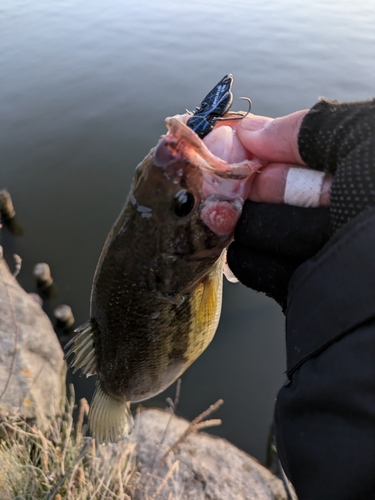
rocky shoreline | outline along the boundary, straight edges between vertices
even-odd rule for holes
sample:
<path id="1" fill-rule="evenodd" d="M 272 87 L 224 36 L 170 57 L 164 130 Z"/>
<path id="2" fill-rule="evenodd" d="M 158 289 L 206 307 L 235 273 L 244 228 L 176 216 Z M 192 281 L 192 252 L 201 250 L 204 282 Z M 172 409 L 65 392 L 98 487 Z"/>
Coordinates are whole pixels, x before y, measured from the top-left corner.
<path id="1" fill-rule="evenodd" d="M 94 445 L 92 438 L 81 438 L 79 443 L 74 433 L 70 454 L 76 454 L 76 460 L 83 461 L 80 455 L 84 442 L 91 450 L 94 446 L 94 462 L 105 456 L 106 460 L 97 474 L 108 477 L 115 468 L 114 463 L 132 451 L 126 471 L 127 478 L 133 478 L 117 497 L 124 499 L 164 499 L 225 500 L 236 499 L 283 500 L 288 498 L 282 482 L 253 458 L 223 439 L 199 432 L 186 421 L 170 413 L 157 410 L 145 410 L 137 413 L 135 430 L 129 439 L 115 445 Z M 21 287 L 10 271 L 1 253 L 0 260 L 0 472 L 0 497 L 5 500 L 16 498 L 23 476 L 30 482 L 29 467 L 40 468 L 40 457 L 33 453 L 17 455 L 21 444 L 26 450 L 29 445 L 25 444 L 25 433 L 34 436 L 34 446 L 39 438 L 52 443 L 48 453 L 60 453 L 59 439 L 55 437 L 55 444 L 51 437 L 51 423 L 63 421 L 66 396 L 65 391 L 66 366 L 60 344 L 50 320 L 38 302 Z M 43 496 L 26 496 L 31 499 L 48 498 L 86 499 L 113 498 L 113 492 L 106 494 L 106 482 L 99 483 L 98 490 L 93 496 L 89 482 L 93 474 L 92 465 L 77 467 L 71 474 L 81 470 L 87 488 L 78 494 L 73 479 L 67 475 L 66 466 L 62 463 L 59 470 L 49 470 L 50 466 L 57 468 L 54 460 L 46 459 L 43 466 L 49 469 L 43 472 L 48 481 L 36 473 L 32 478 L 41 485 L 34 485 L 37 491 L 43 491 Z M 29 426 L 27 431 L 22 425 Z M 75 427 L 71 424 L 71 433 Z M 18 436 L 23 436 L 19 443 Z"/>

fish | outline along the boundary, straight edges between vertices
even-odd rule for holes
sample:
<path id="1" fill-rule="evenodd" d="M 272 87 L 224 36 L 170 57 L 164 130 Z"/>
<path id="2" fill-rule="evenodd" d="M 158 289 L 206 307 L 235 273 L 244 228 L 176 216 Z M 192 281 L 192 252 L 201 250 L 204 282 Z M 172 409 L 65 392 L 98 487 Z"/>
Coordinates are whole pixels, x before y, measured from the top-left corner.
<path id="1" fill-rule="evenodd" d="M 123 208 L 107 237 L 94 274 L 90 303 L 90 319 L 76 330 L 76 336 L 68 343 L 66 358 L 74 354 L 70 366 L 88 376 L 96 374 L 98 378 L 89 413 L 91 434 L 100 442 L 115 442 L 129 434 L 133 425 L 130 404 L 146 400 L 165 390 L 199 357 L 213 339 L 220 317 L 222 298 L 223 268 L 226 248 L 230 242 L 253 176 L 261 164 L 253 158 L 230 164 L 213 154 L 198 135 L 186 124 L 192 115 L 186 114 L 166 118 L 167 133 L 161 136 L 157 144 L 136 168 L 130 192 Z"/>

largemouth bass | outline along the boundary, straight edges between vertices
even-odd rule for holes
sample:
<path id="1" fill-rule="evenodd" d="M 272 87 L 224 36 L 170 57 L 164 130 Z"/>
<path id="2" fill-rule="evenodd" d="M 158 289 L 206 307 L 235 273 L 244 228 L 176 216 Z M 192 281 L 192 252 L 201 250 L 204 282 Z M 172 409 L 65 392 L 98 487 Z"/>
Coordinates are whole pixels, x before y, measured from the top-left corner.
<path id="1" fill-rule="evenodd" d="M 232 165 L 212 154 L 197 134 L 186 125 L 190 115 L 178 115 L 166 120 L 168 131 L 135 170 L 131 191 L 120 215 L 109 233 L 98 262 L 92 286 L 90 320 L 77 329 L 77 336 L 71 341 L 67 355 L 75 353 L 71 365 L 88 376 L 98 374 L 98 380 L 89 415 L 91 431 L 99 441 L 115 441 L 128 433 L 132 422 L 129 403 L 145 400 L 163 391 L 179 377 L 197 358 L 211 342 L 217 327 L 221 309 L 223 262 L 224 250 L 231 240 L 247 194 L 253 173 L 260 167 L 256 160 L 245 160 Z"/>

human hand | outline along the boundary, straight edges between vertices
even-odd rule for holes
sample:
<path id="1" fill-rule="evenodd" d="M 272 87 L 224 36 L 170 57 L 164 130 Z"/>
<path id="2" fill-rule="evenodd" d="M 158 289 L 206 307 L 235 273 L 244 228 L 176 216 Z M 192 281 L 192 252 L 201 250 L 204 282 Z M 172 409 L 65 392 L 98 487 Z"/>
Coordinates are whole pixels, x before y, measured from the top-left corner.
<path id="1" fill-rule="evenodd" d="M 251 115 L 239 121 L 234 119 L 229 125 L 225 122 L 219 122 L 213 131 L 203 139 L 206 145 L 212 153 L 231 164 L 257 158 L 263 165 L 252 177 L 248 199 L 255 201 L 273 203 L 286 203 L 298 206 L 329 206 L 329 194 L 332 181 L 331 175 L 309 169 L 299 155 L 297 141 L 298 131 L 303 118 L 309 110 L 305 110 L 280 118 L 274 119 L 262 116 Z"/>
<path id="2" fill-rule="evenodd" d="M 238 138 L 247 151 L 251 151 L 255 156 L 269 163 L 255 176 L 248 199 L 256 202 L 279 203 L 286 203 L 299 206 L 328 206 L 330 202 L 330 190 L 332 182 L 331 175 L 320 176 L 313 171 L 309 170 L 300 155 L 298 147 L 298 136 L 302 121 L 309 110 L 302 110 L 286 116 L 274 119 L 262 116 L 252 115 L 241 120 L 236 130 Z M 307 195 L 306 190 L 309 186 L 316 190 L 316 201 L 309 204 L 306 200 Z"/>
<path id="3" fill-rule="evenodd" d="M 264 292 L 279 302 L 285 310 L 289 280 L 296 268 L 305 260 L 315 254 L 338 228 L 370 206 L 375 206 L 375 133 L 374 101 L 369 102 L 342 104 L 320 101 L 310 112 L 302 111 L 275 120 L 265 117 L 251 116 L 242 120 L 237 128 L 237 136 L 246 149 L 270 163 L 253 183 L 249 199 L 256 201 L 274 201 L 276 189 L 280 198 L 283 190 L 281 175 L 280 188 L 275 181 L 275 172 L 279 174 L 289 169 L 291 163 L 329 172 L 335 176 L 331 194 L 331 205 L 329 209 L 311 209 L 291 207 L 284 205 L 266 205 L 247 202 L 235 233 L 235 240 L 228 250 L 228 264 L 236 276 L 246 285 L 256 290 Z M 327 190 L 323 194 L 324 204 L 328 204 L 330 195 Z"/>

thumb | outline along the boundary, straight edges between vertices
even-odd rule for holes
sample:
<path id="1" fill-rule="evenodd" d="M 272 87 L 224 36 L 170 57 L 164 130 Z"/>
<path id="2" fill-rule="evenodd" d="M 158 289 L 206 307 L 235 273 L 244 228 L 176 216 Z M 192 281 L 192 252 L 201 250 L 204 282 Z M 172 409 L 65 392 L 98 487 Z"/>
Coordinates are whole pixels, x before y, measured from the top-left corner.
<path id="1" fill-rule="evenodd" d="M 264 160 L 271 162 L 282 162 L 295 164 L 305 166 L 305 162 L 301 158 L 298 149 L 298 135 L 302 120 L 309 110 L 302 110 L 283 117 L 274 119 L 257 115 L 250 115 L 242 119 L 237 128 L 237 135 L 240 141 L 245 148 L 256 156 Z"/>

